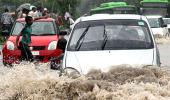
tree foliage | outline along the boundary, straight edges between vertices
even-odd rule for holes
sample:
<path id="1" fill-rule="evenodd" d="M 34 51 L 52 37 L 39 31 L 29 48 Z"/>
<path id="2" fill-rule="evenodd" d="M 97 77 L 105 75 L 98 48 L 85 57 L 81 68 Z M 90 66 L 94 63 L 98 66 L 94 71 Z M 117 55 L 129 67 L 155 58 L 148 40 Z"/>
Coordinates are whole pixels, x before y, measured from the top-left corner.
<path id="1" fill-rule="evenodd" d="M 68 11 L 76 18 L 80 15 L 82 15 L 89 12 L 89 10 L 100 5 L 101 3 L 108 2 L 115 2 L 113 1 L 122 2 L 120 1 L 127 2 L 129 4 L 134 5 L 138 7 L 140 6 L 140 1 L 143 1 L 141 0 L 0 0 L 0 6 L 1 4 L 0 8 L 4 7 L 4 5 L 13 5 L 17 7 L 15 9 L 20 5 L 24 3 L 30 3 L 36 6 L 40 6 L 45 7 L 51 12 L 57 13 L 61 15 L 64 15 L 65 12 Z"/>
<path id="2" fill-rule="evenodd" d="M 45 7 L 51 12 L 58 13 L 62 15 L 64 15 L 65 11 L 68 11 L 72 13 L 74 17 L 76 14 L 76 8 L 78 4 L 79 4 L 81 0 L 0 0 L 0 4 L 3 5 L 9 6 L 10 4 L 10 6 L 13 5 L 16 7 L 15 9 L 20 5 L 24 3 L 29 3 L 36 6 L 40 6 Z"/>

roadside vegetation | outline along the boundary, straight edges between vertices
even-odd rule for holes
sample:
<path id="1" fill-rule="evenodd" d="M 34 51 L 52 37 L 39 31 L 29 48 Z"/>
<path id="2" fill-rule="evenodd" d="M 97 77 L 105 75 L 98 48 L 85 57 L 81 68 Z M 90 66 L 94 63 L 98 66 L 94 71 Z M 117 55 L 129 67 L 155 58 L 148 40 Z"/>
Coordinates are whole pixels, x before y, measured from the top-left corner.
<path id="1" fill-rule="evenodd" d="M 23 4 L 24 3 L 29 3 L 33 5 L 38 7 L 39 6 L 46 7 L 49 11 L 51 13 L 55 13 L 53 14 L 64 16 L 65 12 L 68 11 L 69 11 L 72 16 L 74 20 L 79 17 L 85 14 L 89 13 L 90 9 L 94 8 L 98 6 L 102 3 L 107 2 L 113 2 L 118 0 L 0 0 L 0 15 L 4 12 L 4 8 L 9 8 L 11 12 L 14 12 L 15 14 L 15 11 L 19 5 Z M 133 5 L 137 7 L 138 9 L 140 6 L 140 1 L 143 1 L 141 0 L 121 0 L 128 3 L 127 4 Z M 4 41 L 4 39 L 1 35 L 1 32 L 0 35 L 0 43 L 1 45 Z M 170 11 L 170 10 L 167 11 L 169 11 L 168 14 Z"/>
<path id="2" fill-rule="evenodd" d="M 0 45 L 2 45 L 5 41 L 4 37 L 0 35 Z"/>

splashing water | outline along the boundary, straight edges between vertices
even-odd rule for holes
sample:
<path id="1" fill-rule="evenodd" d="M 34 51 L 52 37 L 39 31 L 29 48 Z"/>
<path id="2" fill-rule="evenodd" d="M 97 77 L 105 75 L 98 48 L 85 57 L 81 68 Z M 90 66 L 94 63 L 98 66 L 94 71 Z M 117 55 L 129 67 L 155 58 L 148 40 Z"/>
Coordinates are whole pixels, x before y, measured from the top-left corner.
<path id="1" fill-rule="evenodd" d="M 170 37 L 162 37 L 158 38 L 159 37 L 155 38 L 156 43 L 159 44 L 170 44 Z"/>
<path id="2" fill-rule="evenodd" d="M 134 68 L 124 65 L 113 67 L 109 72 L 105 73 L 99 70 L 91 70 L 87 75 L 83 75 L 79 77 L 74 79 L 67 76 L 61 76 L 60 78 L 58 72 L 50 69 L 48 64 L 42 64 L 36 65 L 28 63 L 23 63 L 19 65 L 15 65 L 11 68 L 7 68 L 2 66 L 0 68 L 0 99 L 3 100 L 59 100 L 107 100 L 105 99 L 114 100 L 166 100 L 170 99 L 170 74 L 163 69 L 159 68 L 152 67 Z"/>

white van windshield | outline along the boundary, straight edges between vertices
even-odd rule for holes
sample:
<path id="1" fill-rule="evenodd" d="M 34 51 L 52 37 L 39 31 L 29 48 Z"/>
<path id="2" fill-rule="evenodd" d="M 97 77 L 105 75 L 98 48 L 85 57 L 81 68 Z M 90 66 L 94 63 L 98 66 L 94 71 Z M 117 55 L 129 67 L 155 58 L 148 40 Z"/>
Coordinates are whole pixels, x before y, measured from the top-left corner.
<path id="1" fill-rule="evenodd" d="M 76 25 L 70 38 L 67 49 L 73 51 L 77 51 L 100 50 L 127 49 L 146 49 L 153 48 L 153 42 L 149 31 L 148 26 L 144 21 L 138 20 L 124 20 L 120 19 L 122 20 L 109 20 L 91 21 L 81 22 Z"/>

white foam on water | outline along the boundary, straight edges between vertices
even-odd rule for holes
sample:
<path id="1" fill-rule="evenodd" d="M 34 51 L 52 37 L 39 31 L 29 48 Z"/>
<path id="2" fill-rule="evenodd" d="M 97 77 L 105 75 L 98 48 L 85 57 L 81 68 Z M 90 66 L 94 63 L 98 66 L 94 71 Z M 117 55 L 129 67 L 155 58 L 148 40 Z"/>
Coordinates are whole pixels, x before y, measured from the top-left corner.
<path id="1" fill-rule="evenodd" d="M 60 100 L 93 100 L 91 99 L 98 100 L 104 100 L 108 99 L 117 100 L 166 100 L 170 99 L 170 74 L 163 68 L 161 69 L 152 67 L 134 68 L 124 65 L 113 67 L 109 72 L 105 73 L 99 70 L 93 70 L 86 75 L 74 79 L 67 76 L 61 76 L 60 78 L 58 72 L 50 69 L 49 64 L 42 64 L 36 65 L 26 62 L 19 65 L 15 65 L 13 68 L 0 67 L 0 99 L 3 100 L 55 100 L 59 99 Z"/>
<path id="2" fill-rule="evenodd" d="M 163 37 L 160 37 L 162 38 L 155 38 L 156 43 L 159 44 L 170 44 L 170 37 L 165 37 L 167 38 Z"/>

